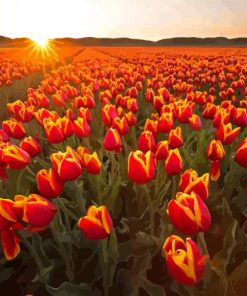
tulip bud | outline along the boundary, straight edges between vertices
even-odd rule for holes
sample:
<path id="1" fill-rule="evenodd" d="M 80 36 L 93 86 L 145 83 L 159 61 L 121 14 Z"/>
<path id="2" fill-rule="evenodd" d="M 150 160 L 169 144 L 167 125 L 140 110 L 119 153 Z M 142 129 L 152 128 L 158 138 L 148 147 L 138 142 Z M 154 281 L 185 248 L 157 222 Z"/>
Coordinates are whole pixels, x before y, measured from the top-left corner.
<path id="1" fill-rule="evenodd" d="M 81 230 L 86 237 L 91 240 L 101 240 L 107 238 L 111 232 L 113 227 L 111 217 L 106 207 L 104 206 L 97 207 L 93 205 L 89 207 L 87 211 L 86 216 L 82 217 L 78 222 L 78 225 Z"/>
<path id="2" fill-rule="evenodd" d="M 165 242 L 163 248 L 166 257 L 167 267 L 170 274 L 178 283 L 186 285 L 194 285 L 200 281 L 203 275 L 205 267 L 205 263 L 208 257 L 209 256 L 202 256 L 196 243 L 190 238 L 186 238 L 185 242 L 178 236 L 174 235 L 170 235 Z"/>
<path id="3" fill-rule="evenodd" d="M 207 207 L 201 198 L 194 191 L 190 194 L 179 192 L 176 195 L 176 199 L 171 200 L 168 205 L 167 213 L 173 225 L 181 232 L 185 234 L 196 234 L 200 231 L 206 231 L 209 227 L 211 223 L 211 217 L 209 211 Z"/>
<path id="4" fill-rule="evenodd" d="M 183 164 L 181 156 L 178 149 L 173 149 L 168 152 L 168 155 L 165 162 L 165 168 L 164 166 L 165 171 L 168 176 L 179 175 L 183 168 Z"/>
<path id="5" fill-rule="evenodd" d="M 103 145 L 105 150 L 111 151 L 120 152 L 122 148 L 122 143 L 121 138 L 117 130 L 113 128 L 110 128 L 107 132 L 105 136 Z"/>
<path id="6" fill-rule="evenodd" d="M 59 177 L 56 171 L 53 169 L 45 170 L 47 169 L 43 169 L 39 171 L 38 172 L 36 176 L 37 185 L 38 189 L 42 196 L 46 197 L 51 199 L 56 197 L 63 192 L 63 183 Z"/>
<path id="7" fill-rule="evenodd" d="M 139 184 L 144 184 L 154 179 L 155 175 L 155 161 L 153 153 L 149 150 L 145 155 L 142 151 L 139 150 L 135 151 L 131 151 L 128 158 L 128 175 L 131 180 Z"/>

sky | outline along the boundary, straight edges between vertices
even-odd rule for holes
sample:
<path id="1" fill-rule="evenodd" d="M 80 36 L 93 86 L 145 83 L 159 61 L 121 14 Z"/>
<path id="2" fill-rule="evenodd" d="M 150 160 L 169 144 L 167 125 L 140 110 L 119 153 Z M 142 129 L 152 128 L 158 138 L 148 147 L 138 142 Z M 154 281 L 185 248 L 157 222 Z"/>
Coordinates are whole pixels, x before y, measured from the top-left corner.
<path id="1" fill-rule="evenodd" d="M 247 0 L 0 0 L 0 35 L 13 38 L 17 37 L 44 38 L 69 37 L 109 37 L 113 38 L 118 37 L 126 37 L 153 40 L 155 41 L 160 39 L 174 37 L 210 37 L 223 36 L 231 38 L 240 37 L 247 37 Z"/>

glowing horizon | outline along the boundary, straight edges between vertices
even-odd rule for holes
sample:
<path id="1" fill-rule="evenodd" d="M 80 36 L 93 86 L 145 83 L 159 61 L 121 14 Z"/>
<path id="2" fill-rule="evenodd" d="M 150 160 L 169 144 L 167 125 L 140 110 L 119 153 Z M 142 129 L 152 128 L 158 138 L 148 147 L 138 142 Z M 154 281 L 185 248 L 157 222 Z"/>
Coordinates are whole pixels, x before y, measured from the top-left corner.
<path id="1" fill-rule="evenodd" d="M 226 37 L 230 38 L 247 37 L 247 19 L 245 13 L 247 9 L 247 2 L 244 0 L 221 0 L 217 1 L 211 0 L 200 1 L 194 0 L 189 1 L 181 0 L 131 0 L 126 1 L 112 0 L 93 0 L 89 1 L 81 0 L 0 0 L 0 35 L 12 38 L 25 37 L 38 40 L 69 37 L 74 38 L 88 37 L 109 38 L 115 38 L 124 37 L 151 40 L 155 41 L 161 39 L 177 37 Z"/>

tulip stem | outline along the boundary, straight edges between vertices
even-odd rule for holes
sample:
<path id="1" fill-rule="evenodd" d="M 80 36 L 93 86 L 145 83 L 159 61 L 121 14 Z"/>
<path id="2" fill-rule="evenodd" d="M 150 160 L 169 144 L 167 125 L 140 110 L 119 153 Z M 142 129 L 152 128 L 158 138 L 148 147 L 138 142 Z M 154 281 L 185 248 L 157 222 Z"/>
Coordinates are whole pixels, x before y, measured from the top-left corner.
<path id="1" fill-rule="evenodd" d="M 170 197 L 174 198 L 176 194 L 177 190 L 177 187 L 176 176 L 172 176 L 172 196 Z"/>
<path id="2" fill-rule="evenodd" d="M 154 215 L 152 202 L 151 198 L 150 193 L 146 184 L 145 183 L 144 187 L 146 198 L 147 204 L 149 209 L 150 219 L 150 235 L 154 236 Z"/>

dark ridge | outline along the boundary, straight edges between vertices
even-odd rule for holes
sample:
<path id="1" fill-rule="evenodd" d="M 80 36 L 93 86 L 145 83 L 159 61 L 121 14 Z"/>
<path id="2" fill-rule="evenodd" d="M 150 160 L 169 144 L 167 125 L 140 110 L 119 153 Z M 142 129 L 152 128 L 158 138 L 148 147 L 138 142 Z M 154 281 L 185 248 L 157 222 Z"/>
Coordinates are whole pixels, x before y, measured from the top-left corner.
<path id="1" fill-rule="evenodd" d="M 134 47 L 157 46 L 214 46 L 219 47 L 234 46 L 247 47 L 247 38 L 244 37 L 240 38 L 234 38 L 230 39 L 225 37 L 203 38 L 193 37 L 179 37 L 166 39 L 162 39 L 158 41 L 154 41 L 138 39 L 124 38 L 96 38 L 92 37 L 76 38 L 71 38 L 56 38 L 55 41 L 58 47 L 59 46 L 107 46 L 111 47 L 124 46 Z M 29 40 L 28 38 L 20 38 L 12 39 L 4 36 L 0 36 L 0 47 L 24 47 Z"/>

